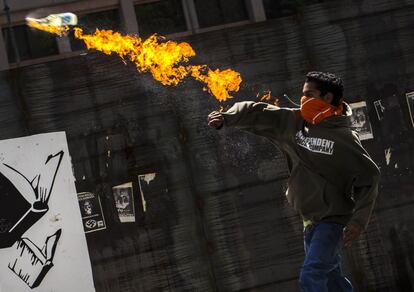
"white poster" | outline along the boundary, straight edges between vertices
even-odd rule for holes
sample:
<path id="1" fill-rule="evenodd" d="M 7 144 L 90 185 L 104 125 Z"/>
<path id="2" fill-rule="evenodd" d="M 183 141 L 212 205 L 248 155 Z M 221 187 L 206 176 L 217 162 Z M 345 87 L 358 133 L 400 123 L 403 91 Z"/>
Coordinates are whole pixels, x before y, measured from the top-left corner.
<path id="1" fill-rule="evenodd" d="M 66 292 L 79 291 L 86 292 L 95 291 L 93 283 L 91 266 L 80 213 L 65 133 L 57 132 L 0 141 L 0 292 L 12 292 L 41 291 Z"/>
<path id="2" fill-rule="evenodd" d="M 112 189 L 115 203 L 119 219 L 121 223 L 131 222 L 135 222 L 135 210 L 133 193 L 133 189 L 132 182 L 131 182 L 120 185 L 116 186 L 115 185 Z"/>
<path id="3" fill-rule="evenodd" d="M 367 107 L 365 101 L 355 103 L 351 103 L 350 106 L 352 108 L 351 125 L 354 130 L 358 132 L 359 135 L 361 140 L 371 139 L 373 138 L 373 134 L 371 126 L 369 119 Z"/>

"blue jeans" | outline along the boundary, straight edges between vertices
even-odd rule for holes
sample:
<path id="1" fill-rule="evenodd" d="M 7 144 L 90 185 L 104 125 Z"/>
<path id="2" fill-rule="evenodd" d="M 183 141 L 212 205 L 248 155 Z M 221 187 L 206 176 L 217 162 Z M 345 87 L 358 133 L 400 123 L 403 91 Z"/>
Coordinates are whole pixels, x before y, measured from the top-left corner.
<path id="1" fill-rule="evenodd" d="M 343 231 L 344 225 L 333 223 L 314 223 L 306 227 L 304 236 L 305 256 L 305 260 L 300 272 L 299 284 L 304 292 L 352 292 L 353 288 L 349 280 L 343 276 L 341 268 L 341 259 L 339 254 L 340 250 L 343 245 Z"/>

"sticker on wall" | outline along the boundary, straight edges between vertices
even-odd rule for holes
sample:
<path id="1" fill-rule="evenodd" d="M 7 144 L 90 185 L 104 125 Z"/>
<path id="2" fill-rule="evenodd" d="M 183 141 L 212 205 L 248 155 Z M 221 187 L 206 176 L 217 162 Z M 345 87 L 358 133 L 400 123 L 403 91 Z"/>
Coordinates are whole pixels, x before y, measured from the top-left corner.
<path id="1" fill-rule="evenodd" d="M 414 96 L 414 92 L 408 92 L 410 93 L 406 93 L 407 106 L 408 106 L 409 113 L 412 125 L 414 128 Z"/>
<path id="2" fill-rule="evenodd" d="M 121 223 L 131 222 L 135 222 L 135 210 L 133 192 L 132 182 L 131 182 L 120 185 L 116 186 L 115 185 L 112 189 L 113 194 L 119 219 Z"/>
<path id="3" fill-rule="evenodd" d="M 78 194 L 78 200 L 82 218 L 85 233 L 88 233 L 101 230 L 106 229 L 106 225 L 99 196 L 95 195 L 94 193 L 88 192 L 82 192 Z"/>
<path id="4" fill-rule="evenodd" d="M 378 120 L 381 121 L 383 119 L 385 110 L 385 107 L 382 105 L 381 100 L 377 100 L 375 101 L 374 102 L 374 108 L 375 108 Z"/>
<path id="5" fill-rule="evenodd" d="M 83 231 L 80 213 L 76 198 L 76 192 L 65 133 L 59 132 L 0 141 L 0 291 L 58 291 L 67 292 L 76 290 L 88 292 L 95 291 L 93 283 L 91 266 L 85 236 Z"/>
<path id="6" fill-rule="evenodd" d="M 351 125 L 353 129 L 353 130 L 357 131 L 359 135 L 361 140 L 365 140 L 374 138 L 373 137 L 372 128 L 369 119 L 367 107 L 365 101 L 355 103 L 351 103 L 350 106 L 352 108 Z"/>

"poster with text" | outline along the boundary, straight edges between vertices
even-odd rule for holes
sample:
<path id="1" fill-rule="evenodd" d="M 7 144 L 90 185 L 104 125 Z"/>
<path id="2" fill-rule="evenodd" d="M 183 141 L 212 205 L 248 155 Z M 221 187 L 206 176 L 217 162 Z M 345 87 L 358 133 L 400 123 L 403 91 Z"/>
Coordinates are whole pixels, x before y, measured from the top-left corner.
<path id="1" fill-rule="evenodd" d="M 57 132 L 0 141 L 0 292 L 55 291 L 64 292 L 79 291 L 88 292 L 95 291 L 93 283 L 91 266 L 78 203 L 65 132 Z"/>
<path id="2" fill-rule="evenodd" d="M 82 192 L 78 194 L 79 208 L 80 208 L 84 229 L 85 233 L 88 233 L 101 230 L 106 229 L 106 226 L 101 204 L 99 196 L 95 195 L 94 193 L 88 192 Z"/>
<path id="3" fill-rule="evenodd" d="M 131 222 L 135 222 L 135 213 L 134 202 L 132 182 L 131 182 L 120 185 L 116 186 L 115 185 L 112 189 L 115 203 L 119 219 L 121 223 Z"/>
<path id="4" fill-rule="evenodd" d="M 350 106 L 352 108 L 351 125 L 354 131 L 358 132 L 358 133 L 361 140 L 373 139 L 373 134 L 371 125 L 369 119 L 367 107 L 365 101 L 355 103 L 351 103 Z"/>

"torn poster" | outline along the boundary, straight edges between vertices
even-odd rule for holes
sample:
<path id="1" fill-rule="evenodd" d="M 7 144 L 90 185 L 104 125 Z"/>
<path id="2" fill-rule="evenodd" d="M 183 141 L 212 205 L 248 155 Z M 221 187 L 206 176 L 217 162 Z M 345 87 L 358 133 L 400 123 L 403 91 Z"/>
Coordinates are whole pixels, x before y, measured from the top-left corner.
<path id="1" fill-rule="evenodd" d="M 376 100 L 375 102 L 374 100 L 374 105 L 377 115 L 378 120 L 381 121 L 384 117 L 385 107 L 382 105 L 381 100 Z"/>
<path id="2" fill-rule="evenodd" d="M 79 208 L 80 208 L 84 229 L 85 233 L 88 233 L 100 230 L 106 229 L 106 225 L 101 204 L 99 196 L 95 195 L 94 193 L 88 192 L 82 192 L 78 194 Z"/>
<path id="3" fill-rule="evenodd" d="M 0 141 L 0 291 L 12 291 L 16 292 L 37 290 L 42 291 L 71 291 L 75 289 L 86 292 L 95 291 L 93 283 L 91 266 L 79 210 L 76 198 L 76 192 L 65 133 L 59 132 Z"/>
<path id="4" fill-rule="evenodd" d="M 414 126 L 414 92 L 408 92 L 410 93 L 406 93 L 406 97 L 407 103 L 409 114 L 413 128 Z"/>
<path id="5" fill-rule="evenodd" d="M 135 210 L 133 193 L 133 189 L 132 182 L 131 182 L 120 185 L 116 186 L 115 185 L 112 189 L 113 194 L 119 219 L 121 223 L 130 222 L 135 222 Z"/>
<path id="6" fill-rule="evenodd" d="M 355 103 L 351 103 L 350 106 L 352 109 L 351 123 L 351 127 L 359 134 L 361 140 L 373 139 L 373 134 L 371 125 L 369 119 L 367 107 L 365 101 Z"/>
<path id="7" fill-rule="evenodd" d="M 171 200 L 168 195 L 167 180 L 166 176 L 161 173 L 157 172 L 158 173 L 153 172 L 153 173 L 138 175 L 138 180 L 143 210 L 145 212 L 150 216 L 158 216 L 158 214 L 164 214 L 165 212 L 169 212 Z"/>
<path id="8" fill-rule="evenodd" d="M 146 200 L 145 196 L 148 195 L 149 184 L 155 179 L 156 175 L 156 173 L 147 173 L 149 174 L 138 175 L 138 179 L 140 191 L 141 199 L 144 213 L 145 211 L 146 213 Z"/>

